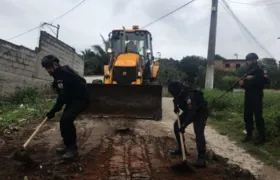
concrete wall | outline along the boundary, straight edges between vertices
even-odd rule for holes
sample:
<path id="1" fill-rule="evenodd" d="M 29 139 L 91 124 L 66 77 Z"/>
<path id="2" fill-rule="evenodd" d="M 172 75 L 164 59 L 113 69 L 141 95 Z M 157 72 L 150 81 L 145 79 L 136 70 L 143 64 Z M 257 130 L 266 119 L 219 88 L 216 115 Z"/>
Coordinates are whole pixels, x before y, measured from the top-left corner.
<path id="1" fill-rule="evenodd" d="M 77 54 L 73 48 L 49 34 L 42 30 L 40 34 L 39 45 L 33 50 L 29 49 L 23 46 L 19 46 L 6 41 L 0 39 L 0 96 L 5 96 L 13 92 L 18 87 L 31 86 L 35 86 L 41 88 L 48 88 L 52 79 L 47 73 L 41 66 L 41 60 L 43 56 L 51 54 L 57 56 L 60 60 L 62 65 L 67 64 L 70 66 L 82 76 L 83 76 L 84 72 L 84 62 Z"/>

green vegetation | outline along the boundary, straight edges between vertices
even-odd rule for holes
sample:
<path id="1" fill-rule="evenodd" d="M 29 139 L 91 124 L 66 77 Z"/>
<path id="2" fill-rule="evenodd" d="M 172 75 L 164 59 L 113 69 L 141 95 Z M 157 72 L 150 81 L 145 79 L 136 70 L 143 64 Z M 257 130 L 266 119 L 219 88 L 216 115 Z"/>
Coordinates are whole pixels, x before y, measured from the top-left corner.
<path id="1" fill-rule="evenodd" d="M 249 152 L 265 162 L 266 163 L 280 168 L 280 110 L 279 112 L 280 106 L 279 102 L 280 100 L 280 93 L 276 91 L 268 90 L 265 91 L 264 102 L 264 117 L 266 126 L 266 130 L 268 141 L 264 146 L 256 146 L 251 143 L 245 143 L 243 144 L 239 141 L 244 137 L 243 108 L 243 103 L 244 93 L 240 92 L 230 93 L 226 95 L 218 101 L 215 99 L 220 96 L 224 92 L 215 90 L 214 91 L 208 90 L 205 92 L 205 96 L 209 103 L 209 107 L 211 108 L 212 112 L 211 116 L 209 119 L 208 123 L 216 128 L 221 134 L 226 135 L 230 138 L 236 141 L 239 145 L 243 147 Z M 256 133 L 258 131 L 254 128 Z"/>
<path id="2" fill-rule="evenodd" d="M 103 75 L 104 73 L 104 64 L 108 64 L 109 60 L 109 56 L 107 53 L 107 49 L 109 45 L 109 41 L 104 39 L 105 38 L 101 35 L 100 35 L 102 39 L 103 43 L 103 47 L 99 45 L 93 45 L 92 47 L 81 52 L 82 54 L 81 56 L 84 60 L 85 61 L 84 72 L 85 75 Z"/>
<path id="3" fill-rule="evenodd" d="M 23 123 L 33 118 L 45 117 L 44 116 L 47 110 L 51 107 L 52 103 L 51 101 L 47 101 L 46 95 L 42 92 L 35 88 L 24 88 L 22 89 L 17 89 L 14 94 L 11 95 L 8 99 L 0 101 L 0 132 L 2 132 L 11 125 L 15 124 Z"/>

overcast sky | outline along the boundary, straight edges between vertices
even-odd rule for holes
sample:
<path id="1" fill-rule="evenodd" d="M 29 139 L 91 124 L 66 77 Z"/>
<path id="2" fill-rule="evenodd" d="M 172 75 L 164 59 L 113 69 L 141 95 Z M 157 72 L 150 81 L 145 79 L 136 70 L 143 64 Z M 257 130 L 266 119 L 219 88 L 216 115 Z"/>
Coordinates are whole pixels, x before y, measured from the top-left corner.
<path id="1" fill-rule="evenodd" d="M 135 25 L 143 26 L 189 1 L 190 0 L 88 0 L 73 11 L 62 18 L 53 23 L 61 25 L 59 39 L 74 47 L 78 52 L 95 44 L 102 44 L 100 33 L 106 37 L 111 30 L 115 28 L 128 27 Z M 153 45 L 155 52 L 161 52 L 162 57 L 172 57 L 176 59 L 180 59 L 184 56 L 189 55 L 194 55 L 207 56 L 208 37 L 210 20 L 211 0 L 198 0 L 147 28 L 153 34 Z M 0 38 L 5 40 L 35 27 L 39 25 L 43 22 L 47 22 L 59 16 L 67 11 L 83 0 L 0 0 Z M 256 5 L 249 5 L 230 2 L 232 1 L 248 3 L 269 1 L 270 2 L 280 2 L 280 0 L 226 0 L 238 17 L 276 59 L 280 59 L 280 40 L 276 40 L 280 35 L 280 12 L 278 11 L 280 4 L 268 5 L 264 4 Z M 253 51 L 258 53 L 260 57 L 270 56 L 259 48 L 249 36 L 245 38 L 237 24 L 219 3 L 216 49 L 216 53 L 228 58 L 235 58 L 234 53 L 238 54 L 239 58 L 243 58 L 249 52 Z M 34 49 L 38 45 L 39 29 L 10 41 L 16 44 L 21 45 Z M 43 30 L 52 33 L 46 26 Z"/>

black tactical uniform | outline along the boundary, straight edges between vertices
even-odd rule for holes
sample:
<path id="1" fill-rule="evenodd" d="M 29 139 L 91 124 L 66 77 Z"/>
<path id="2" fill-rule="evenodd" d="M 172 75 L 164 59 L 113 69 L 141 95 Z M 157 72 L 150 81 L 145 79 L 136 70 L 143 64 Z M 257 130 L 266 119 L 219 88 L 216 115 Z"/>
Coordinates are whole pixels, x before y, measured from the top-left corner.
<path id="1" fill-rule="evenodd" d="M 85 79 L 81 77 L 72 69 L 68 66 L 59 66 L 50 74 L 54 79 L 53 83 L 53 88 L 57 91 L 58 95 L 56 102 L 52 109 L 47 113 L 47 118 L 52 119 L 55 115 L 55 113 L 61 110 L 65 104 L 65 107 L 62 116 L 60 120 L 60 125 L 61 135 L 64 142 L 65 148 L 57 148 L 57 152 L 65 154 L 61 158 L 68 159 L 74 158 L 77 154 L 76 135 L 76 129 L 74 123 L 74 121 L 79 114 L 88 107 L 89 101 L 89 95 L 87 91 Z M 46 68 L 55 62 L 60 62 L 57 58 L 53 56 L 46 56 L 42 61 L 42 66 Z"/>
<path id="2" fill-rule="evenodd" d="M 258 57 L 255 53 L 251 53 L 246 56 L 246 60 L 250 61 L 254 61 L 249 65 L 247 77 L 248 76 L 254 76 L 250 79 L 246 79 L 244 80 L 244 84 L 242 86 L 245 90 L 244 112 L 244 118 L 245 126 L 247 133 L 247 134 L 243 141 L 244 142 L 250 141 L 252 139 L 253 125 L 253 114 L 255 115 L 255 119 L 256 125 L 259 135 L 255 143 L 256 145 L 264 143 L 266 139 L 265 134 L 265 129 L 263 115 L 263 92 L 265 81 L 265 75 L 263 69 L 257 62 Z"/>
<path id="3" fill-rule="evenodd" d="M 190 124 L 193 123 L 194 130 L 196 138 L 196 143 L 197 147 L 198 157 L 196 164 L 197 166 L 201 166 L 205 167 L 206 163 L 205 161 L 206 145 L 204 133 L 205 128 L 208 115 L 207 101 L 204 99 L 203 92 L 188 87 L 184 87 L 181 83 L 177 82 L 171 82 L 168 87 L 169 92 L 173 95 L 174 99 L 174 112 L 179 114 L 179 108 L 183 111 L 180 116 L 181 128 L 178 128 L 178 123 L 179 122 L 175 121 L 174 126 L 174 131 L 178 146 L 176 150 L 170 153 L 176 155 L 181 155 L 181 145 L 179 133 L 180 132 L 184 133 L 185 128 Z"/>

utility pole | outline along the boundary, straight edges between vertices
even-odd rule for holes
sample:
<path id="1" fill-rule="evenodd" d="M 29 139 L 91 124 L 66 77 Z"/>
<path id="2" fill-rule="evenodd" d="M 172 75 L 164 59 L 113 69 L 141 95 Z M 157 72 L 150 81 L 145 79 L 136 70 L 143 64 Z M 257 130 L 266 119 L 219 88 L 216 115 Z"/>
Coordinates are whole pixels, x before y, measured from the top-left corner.
<path id="1" fill-rule="evenodd" d="M 58 40 L 60 26 L 61 25 L 57 24 L 57 32 L 56 37 Z"/>
<path id="2" fill-rule="evenodd" d="M 56 38 L 58 39 L 59 32 L 60 26 L 58 23 L 56 27 L 55 25 L 48 23 L 44 22 L 42 25 L 42 26 L 46 25 L 56 28 L 57 30 L 55 34 L 56 34 Z M 51 28 L 50 30 L 54 33 Z"/>
<path id="3" fill-rule="evenodd" d="M 217 22 L 218 4 L 218 0 L 212 0 L 211 13 L 210 30 L 209 35 L 208 50 L 207 61 L 208 61 L 206 70 L 205 87 L 207 89 L 213 89 L 214 83 L 214 67 L 215 55 L 216 37 Z"/>

